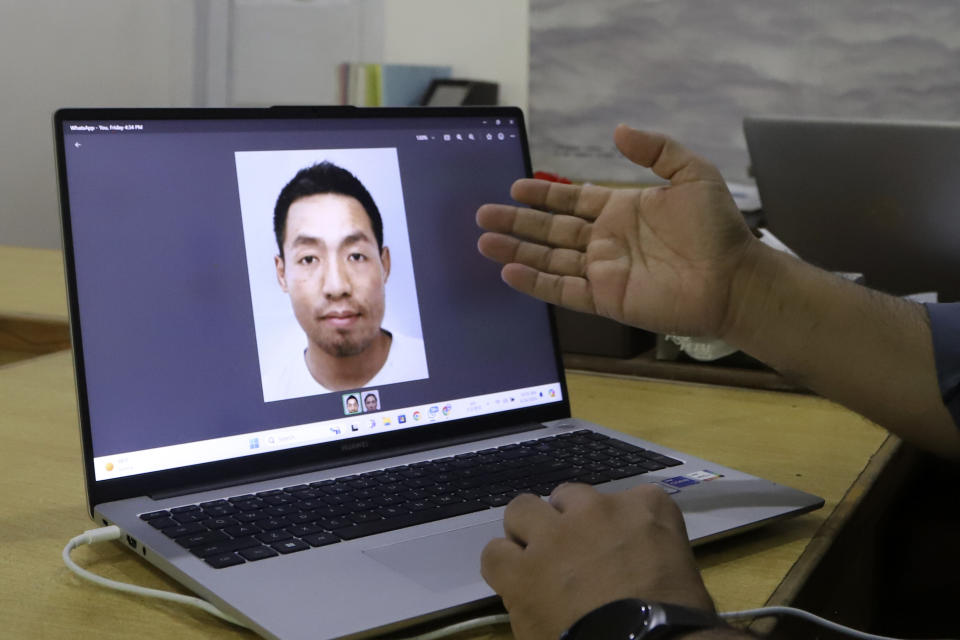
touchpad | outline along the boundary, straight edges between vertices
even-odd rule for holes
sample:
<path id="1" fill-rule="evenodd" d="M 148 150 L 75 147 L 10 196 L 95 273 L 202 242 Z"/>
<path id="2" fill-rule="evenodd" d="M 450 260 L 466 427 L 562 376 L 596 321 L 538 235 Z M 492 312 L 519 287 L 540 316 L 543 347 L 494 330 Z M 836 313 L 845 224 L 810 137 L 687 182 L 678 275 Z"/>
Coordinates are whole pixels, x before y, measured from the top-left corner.
<path id="1" fill-rule="evenodd" d="M 431 590 L 439 592 L 483 581 L 480 572 L 480 559 L 482 550 L 491 539 L 504 536 L 502 520 L 498 520 L 398 543 L 384 547 L 364 551 L 363 553 Z"/>

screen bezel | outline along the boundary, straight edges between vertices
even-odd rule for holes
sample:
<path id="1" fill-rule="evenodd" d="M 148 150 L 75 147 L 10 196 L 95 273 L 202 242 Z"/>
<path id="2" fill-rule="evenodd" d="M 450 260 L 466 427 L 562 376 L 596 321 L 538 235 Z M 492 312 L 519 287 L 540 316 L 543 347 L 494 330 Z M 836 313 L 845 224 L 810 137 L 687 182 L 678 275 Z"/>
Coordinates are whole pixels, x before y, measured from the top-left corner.
<path id="1" fill-rule="evenodd" d="M 151 108 L 62 109 L 53 114 L 63 248 L 86 489 L 90 515 L 97 504 L 144 495 L 154 495 L 208 486 L 238 484 L 260 478 L 292 474 L 364 460 L 390 457 L 400 452 L 431 448 L 439 442 L 467 441 L 493 435 L 511 425 L 535 424 L 570 417 L 570 406 L 554 315 L 550 309 L 549 325 L 555 353 L 556 381 L 561 385 L 561 400 L 554 403 L 379 434 L 236 458 L 108 480 L 94 480 L 92 429 L 85 378 L 84 353 L 66 172 L 64 123 L 76 120 L 141 120 L 294 119 L 472 117 L 514 118 L 518 124 L 526 178 L 532 175 L 528 143 L 522 110 L 515 107 L 412 107 L 390 108 L 324 107 L 275 107 L 271 108 Z"/>

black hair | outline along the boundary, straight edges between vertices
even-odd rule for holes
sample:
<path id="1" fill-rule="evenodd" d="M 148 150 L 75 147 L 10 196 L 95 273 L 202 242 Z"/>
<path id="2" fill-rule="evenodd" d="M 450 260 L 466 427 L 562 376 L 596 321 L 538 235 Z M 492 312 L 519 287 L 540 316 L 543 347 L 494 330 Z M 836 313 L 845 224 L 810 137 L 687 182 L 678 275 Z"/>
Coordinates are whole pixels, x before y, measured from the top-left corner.
<path id="1" fill-rule="evenodd" d="M 345 402 L 347 402 L 352 399 L 354 401 L 359 403 L 359 399 L 357 395 L 353 394 L 351 394 L 346 398 Z"/>
<path id="2" fill-rule="evenodd" d="M 369 217 L 379 250 L 383 250 L 383 225 L 380 213 L 374 201 L 366 188 L 351 172 L 327 161 L 325 161 L 300 170 L 294 177 L 280 192 L 274 209 L 274 229 L 280 257 L 283 258 L 283 243 L 288 211 L 293 202 L 301 198 L 319 194 L 337 194 L 355 198 L 363 207 Z"/>

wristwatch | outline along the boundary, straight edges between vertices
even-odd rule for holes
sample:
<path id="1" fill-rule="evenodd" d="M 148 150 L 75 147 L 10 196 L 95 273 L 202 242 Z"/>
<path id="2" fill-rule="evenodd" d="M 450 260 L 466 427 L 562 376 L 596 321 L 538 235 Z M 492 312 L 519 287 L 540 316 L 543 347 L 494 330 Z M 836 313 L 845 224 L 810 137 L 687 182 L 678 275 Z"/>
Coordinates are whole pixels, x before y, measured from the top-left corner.
<path id="1" fill-rule="evenodd" d="M 703 610 L 677 605 L 645 601 L 640 599 L 622 599 L 604 605 L 586 614 L 560 636 L 560 640 L 645 640 L 656 639 L 661 640 L 696 630 L 722 626 L 723 622 L 716 614 Z"/>

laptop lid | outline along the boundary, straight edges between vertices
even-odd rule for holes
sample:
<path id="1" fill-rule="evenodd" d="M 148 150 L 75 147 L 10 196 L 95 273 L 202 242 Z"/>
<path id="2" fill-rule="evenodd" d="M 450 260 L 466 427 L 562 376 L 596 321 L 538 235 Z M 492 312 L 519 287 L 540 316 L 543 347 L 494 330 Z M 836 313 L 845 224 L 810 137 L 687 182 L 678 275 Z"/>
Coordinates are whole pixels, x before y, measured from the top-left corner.
<path id="1" fill-rule="evenodd" d="M 499 280 L 498 267 L 477 254 L 475 211 L 484 202 L 509 201 L 509 184 L 531 173 L 523 116 L 516 108 L 360 109 L 347 107 L 250 109 L 65 109 L 55 114 L 63 238 L 89 506 L 132 496 L 174 494 L 198 486 L 232 483 L 391 455 L 569 416 L 569 403 L 549 307 L 509 289 Z M 362 267 L 374 274 L 363 281 L 355 272 Z M 381 359 L 364 355 L 379 347 Z"/>
<path id="2" fill-rule="evenodd" d="M 802 258 L 831 270 L 863 273 L 866 285 L 899 295 L 936 290 L 944 301 L 960 300 L 960 281 L 954 276 L 960 269 L 960 218 L 957 214 L 960 190 L 956 167 L 960 164 L 960 124 L 950 123 L 752 117 L 744 120 L 744 131 L 763 208 L 770 229 Z"/>

